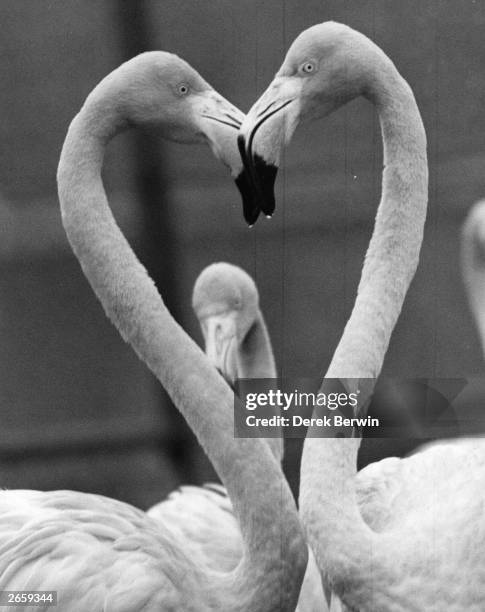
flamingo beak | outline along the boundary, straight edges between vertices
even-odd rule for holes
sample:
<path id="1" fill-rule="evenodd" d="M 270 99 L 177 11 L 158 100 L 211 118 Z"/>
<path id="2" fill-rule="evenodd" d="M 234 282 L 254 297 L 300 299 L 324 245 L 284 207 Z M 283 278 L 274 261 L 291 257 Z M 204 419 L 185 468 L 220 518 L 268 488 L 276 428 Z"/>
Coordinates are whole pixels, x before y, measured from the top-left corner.
<path id="1" fill-rule="evenodd" d="M 237 377 L 236 349 L 237 343 L 237 338 L 235 318 L 232 314 L 225 314 L 211 316 L 207 318 L 203 327 L 205 342 L 205 353 L 209 360 L 225 379 L 232 388 Z"/>
<path id="2" fill-rule="evenodd" d="M 202 130 L 215 156 L 229 168 L 242 197 L 244 216 L 250 226 L 255 220 L 251 212 L 255 207 L 256 195 L 251 183 L 248 179 L 238 150 L 237 135 L 245 116 L 242 112 L 213 90 L 205 97 L 203 107 L 199 112 L 200 120 L 202 124 Z"/>
<path id="3" fill-rule="evenodd" d="M 274 186 L 280 159 L 281 152 L 290 139 L 298 123 L 299 117 L 299 100 L 301 85 L 297 79 L 285 77 L 277 77 L 251 109 L 243 122 L 238 135 L 238 148 L 244 168 L 244 180 L 252 189 L 253 193 L 251 217 L 255 222 L 261 210 L 267 217 L 271 217 L 275 209 Z"/>

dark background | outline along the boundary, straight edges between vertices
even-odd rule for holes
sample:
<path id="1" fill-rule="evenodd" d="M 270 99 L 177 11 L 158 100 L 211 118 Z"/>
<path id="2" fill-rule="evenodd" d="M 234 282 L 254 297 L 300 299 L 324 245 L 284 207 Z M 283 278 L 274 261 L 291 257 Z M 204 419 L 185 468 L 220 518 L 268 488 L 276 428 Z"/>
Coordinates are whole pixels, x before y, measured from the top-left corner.
<path id="1" fill-rule="evenodd" d="M 55 181 L 56 165 L 68 124 L 92 88 L 112 69 L 139 52 L 157 48 L 175 52 L 192 64 L 217 89 L 245 112 L 269 83 L 293 38 L 305 27 L 333 18 L 368 34 L 390 56 L 414 90 L 428 134 L 430 170 L 430 206 L 420 267 L 392 340 L 384 370 L 391 376 L 455 377 L 482 372 L 481 353 L 461 282 L 458 251 L 460 226 L 469 207 L 485 193 L 484 153 L 485 109 L 485 4 L 471 0 L 300 0 L 190 0 L 137 1 L 111 0 L 0 0 L 0 486 L 16 488 L 67 488 L 104 493 L 145 507 L 158 500 L 180 482 L 201 482 L 212 473 L 191 435 L 157 383 L 107 321 L 68 246 L 60 222 Z M 249 230 L 243 221 L 238 194 L 227 173 L 206 148 L 169 144 L 143 132 L 122 135 L 108 147 L 104 181 L 117 219 L 160 288 L 172 312 L 194 338 L 202 339 L 190 305 L 192 285 L 204 265 L 223 259 L 243 266 L 256 280 L 282 375 L 311 377 L 323 375 L 351 309 L 379 195 L 382 159 L 378 121 L 372 106 L 359 99 L 326 120 L 299 128 L 286 154 L 277 185 L 278 213 Z"/>

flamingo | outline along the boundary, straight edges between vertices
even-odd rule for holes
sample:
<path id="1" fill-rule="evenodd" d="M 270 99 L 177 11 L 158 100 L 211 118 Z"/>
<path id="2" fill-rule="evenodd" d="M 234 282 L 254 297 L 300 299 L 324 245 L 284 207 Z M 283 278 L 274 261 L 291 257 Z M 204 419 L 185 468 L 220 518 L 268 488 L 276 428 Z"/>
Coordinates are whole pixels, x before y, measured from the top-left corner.
<path id="1" fill-rule="evenodd" d="M 200 325 L 205 343 L 205 352 L 208 358 L 233 388 L 238 378 L 277 378 L 277 374 L 273 351 L 265 320 L 259 305 L 259 294 L 254 280 L 240 267 L 224 262 L 219 262 L 210 265 L 201 272 L 194 286 L 192 304 Z M 203 487 L 185 486 L 148 510 L 148 515 L 177 526 L 189 540 L 199 543 L 201 553 L 207 557 L 207 563 L 212 567 L 223 567 L 227 571 L 232 570 L 242 556 L 243 544 L 239 528 L 232 511 L 232 506 L 224 488 L 212 483 Z M 311 550 L 309 550 L 309 560 L 296 611 L 301 612 L 323 612 L 328 609 L 319 573 Z M 266 440 L 275 458 L 281 463 L 283 456 L 283 437 L 273 437 Z"/>
<path id="2" fill-rule="evenodd" d="M 425 610 L 479 611 L 485 609 L 485 545 L 483 511 L 485 500 L 485 457 L 482 439 L 452 440 L 429 444 L 405 459 L 389 458 L 367 467 L 357 476 L 356 459 L 361 439 L 352 437 L 341 439 L 311 437 L 319 432 L 310 429 L 305 440 L 301 468 L 300 515 L 326 585 L 338 595 L 347 610 L 366 612 Z M 425 132 L 412 90 L 383 51 L 368 38 L 344 25 L 330 22 L 313 26 L 299 35 L 290 48 L 276 77 L 248 114 L 240 130 L 239 145 L 247 173 L 260 193 L 259 208 L 270 212 L 274 204 L 272 188 L 281 149 L 289 141 L 300 119 L 321 118 L 357 96 L 363 95 L 377 107 L 383 137 L 384 161 L 382 192 L 373 234 L 366 256 L 354 307 L 321 387 L 324 393 L 332 379 L 339 379 L 350 389 L 363 388 L 380 374 L 388 343 L 419 260 L 427 203 L 428 176 Z"/>
<path id="3" fill-rule="evenodd" d="M 183 535 L 129 505 L 104 497 L 72 492 L 4 491 L 0 492 L 0 585 L 2 589 L 57 590 L 59 609 L 78 612 L 97 610 L 124 612 L 159 611 L 289 611 L 295 608 L 307 560 L 307 551 L 294 501 L 277 462 L 262 439 L 233 439 L 233 392 L 196 345 L 172 318 L 154 285 L 117 226 L 109 208 L 101 177 L 103 154 L 108 141 L 122 130 L 139 123 L 159 128 L 165 137 L 189 143 L 207 140 L 216 154 L 231 167 L 237 156 L 234 131 L 242 115 L 207 84 L 187 63 L 169 53 L 151 52 L 133 58 L 110 74 L 94 89 L 71 124 L 61 154 L 58 172 L 58 186 L 64 229 L 85 274 L 110 319 L 167 390 L 197 436 L 228 492 L 243 539 L 243 556 L 233 571 L 215 571 L 206 565 L 198 550 Z"/>

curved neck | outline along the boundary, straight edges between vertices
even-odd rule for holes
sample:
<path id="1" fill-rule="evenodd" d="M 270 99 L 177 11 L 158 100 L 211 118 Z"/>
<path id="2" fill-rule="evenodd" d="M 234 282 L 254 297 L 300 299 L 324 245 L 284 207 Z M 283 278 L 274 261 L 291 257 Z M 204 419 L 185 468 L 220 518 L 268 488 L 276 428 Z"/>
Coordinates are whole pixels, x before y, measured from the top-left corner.
<path id="1" fill-rule="evenodd" d="M 327 372 L 326 378 L 374 378 L 379 375 L 391 335 L 418 262 L 427 206 L 427 165 L 425 132 L 412 91 L 387 57 L 367 93 L 378 109 L 384 146 L 384 167 L 381 199 L 353 310 Z M 381 562 L 386 554 L 385 547 L 380 545 L 379 537 L 370 530 L 363 521 L 356 502 L 354 481 L 360 439 L 322 439 L 306 437 L 302 459 L 300 508 L 302 516 L 321 569 L 338 591 L 345 585 L 345 602 L 359 609 L 358 601 L 351 598 L 358 592 L 362 601 L 370 601 L 376 588 L 375 572 L 391 572 L 393 565 Z"/>
<path id="2" fill-rule="evenodd" d="M 483 354 L 485 357 L 485 201 L 481 201 L 474 206 L 463 227 L 461 245 L 461 260 L 463 276 L 469 302 L 479 334 Z"/>
<path id="3" fill-rule="evenodd" d="M 295 506 L 279 466 L 263 442 L 257 439 L 233 439 L 233 394 L 196 345 L 172 318 L 147 272 L 138 260 L 116 224 L 109 207 L 101 178 L 101 168 L 106 142 L 126 124 L 110 111 L 109 99 L 100 104 L 94 92 L 71 124 L 62 150 L 58 173 L 58 186 L 63 222 L 69 240 L 87 278 L 109 317 L 121 334 L 158 378 L 197 436 L 227 489 L 240 523 L 246 550 L 240 564 L 232 574 L 221 579 L 220 590 L 215 590 L 230 610 L 292 610 L 297 599 L 306 561 L 306 549 L 301 534 Z"/>
<path id="4" fill-rule="evenodd" d="M 259 379 L 264 378 L 273 379 L 277 379 L 277 371 L 273 352 L 271 342 L 264 318 L 259 309 L 257 316 L 248 333 L 239 347 L 237 359 L 237 363 L 238 377 L 244 379 Z M 281 462 L 283 460 L 284 444 L 280 429 L 280 437 L 267 438 L 266 441 L 276 459 Z"/>

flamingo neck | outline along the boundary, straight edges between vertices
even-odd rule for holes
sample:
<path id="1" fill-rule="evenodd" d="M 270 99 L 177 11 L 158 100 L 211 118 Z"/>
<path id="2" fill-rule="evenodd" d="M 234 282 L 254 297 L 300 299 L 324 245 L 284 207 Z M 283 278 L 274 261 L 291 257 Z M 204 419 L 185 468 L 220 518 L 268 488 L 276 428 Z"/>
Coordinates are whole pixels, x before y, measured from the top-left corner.
<path id="1" fill-rule="evenodd" d="M 412 91 L 387 57 L 368 89 L 368 96 L 375 104 L 379 113 L 384 149 L 384 167 L 381 199 L 353 310 L 326 374 L 326 378 L 376 378 L 380 373 L 389 341 L 418 262 L 427 206 L 427 165 L 425 132 Z M 361 609 L 358 600 L 368 602 L 375 595 L 376 577 L 391 570 L 392 564 L 382 562 L 385 552 L 377 537 L 362 520 L 356 500 L 355 483 L 359 439 L 321 439 L 307 437 L 302 455 L 300 508 L 309 539 L 323 574 L 338 592 L 345 593 L 346 604 Z"/>
<path id="2" fill-rule="evenodd" d="M 217 579 L 210 597 L 221 597 L 220 610 L 294 610 L 306 563 L 306 550 L 293 500 L 280 468 L 263 442 L 257 439 L 233 439 L 233 393 L 210 365 L 202 352 L 170 315 L 154 284 L 130 247 L 113 218 L 102 183 L 101 171 L 106 143 L 128 123 L 110 109 L 109 99 L 100 100 L 95 90 L 70 126 L 62 151 L 58 172 L 58 187 L 63 223 L 69 240 L 87 278 L 109 317 L 121 334 L 160 381 L 195 433 L 229 492 L 243 535 L 245 550 L 241 563 L 231 574 Z"/>
<path id="3" fill-rule="evenodd" d="M 269 335 L 264 318 L 259 309 L 256 318 L 248 333 L 239 348 L 238 355 L 238 373 L 240 378 L 253 379 L 259 379 L 263 378 L 276 379 L 277 375 L 276 365 Z M 283 443 L 283 438 L 279 437 L 265 439 L 277 461 L 282 462 L 284 450 Z"/>
<path id="4" fill-rule="evenodd" d="M 483 355 L 485 354 L 485 239 L 485 200 L 475 204 L 464 225 L 462 234 L 461 257 L 463 276 L 469 302 L 479 334 Z"/>

